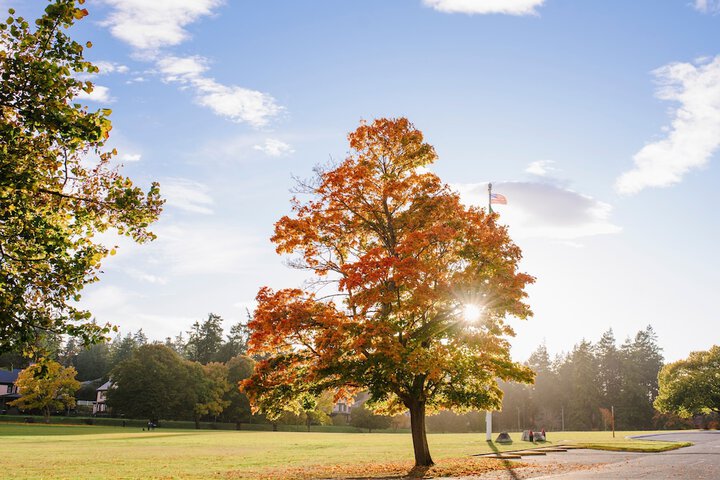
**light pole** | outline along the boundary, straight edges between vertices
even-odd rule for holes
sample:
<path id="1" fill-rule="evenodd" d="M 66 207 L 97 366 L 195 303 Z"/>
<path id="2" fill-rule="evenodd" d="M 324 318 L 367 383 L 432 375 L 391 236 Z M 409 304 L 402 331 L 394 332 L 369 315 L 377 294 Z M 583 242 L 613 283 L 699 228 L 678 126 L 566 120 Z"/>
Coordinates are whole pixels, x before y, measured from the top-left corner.
<path id="1" fill-rule="evenodd" d="M 486 440 L 489 442 L 493 441 L 492 440 L 492 411 L 487 410 L 489 411 L 486 411 Z"/>

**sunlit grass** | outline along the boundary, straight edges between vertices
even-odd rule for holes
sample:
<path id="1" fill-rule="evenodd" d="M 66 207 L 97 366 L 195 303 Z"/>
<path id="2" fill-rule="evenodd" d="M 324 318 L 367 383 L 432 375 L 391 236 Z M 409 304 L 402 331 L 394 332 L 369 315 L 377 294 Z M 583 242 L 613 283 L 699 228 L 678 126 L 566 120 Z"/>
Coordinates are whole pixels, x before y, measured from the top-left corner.
<path id="1" fill-rule="evenodd" d="M 13 472 L 13 479 L 42 479 L 159 478 L 255 478 L 282 477 L 311 478 L 313 470 L 321 474 L 332 470 L 336 476 L 364 474 L 396 472 L 412 465 L 412 447 L 410 434 L 366 433 L 335 433 L 163 430 L 148 432 L 135 428 L 85 426 L 18 425 L 0 424 L 0 442 L 4 472 Z M 468 469 L 479 472 L 492 466 L 470 455 L 492 451 L 483 434 L 435 434 L 428 437 L 431 452 L 436 462 L 442 467 L 443 462 Z M 607 445 L 625 448 L 629 446 L 658 447 L 667 442 L 629 441 L 624 436 L 649 432 L 618 432 L 614 440 L 609 432 L 550 432 L 548 446 L 566 443 Z M 520 434 L 513 434 L 514 444 L 496 446 L 501 451 L 516 450 L 538 446 L 531 443 L 518 441 Z"/>

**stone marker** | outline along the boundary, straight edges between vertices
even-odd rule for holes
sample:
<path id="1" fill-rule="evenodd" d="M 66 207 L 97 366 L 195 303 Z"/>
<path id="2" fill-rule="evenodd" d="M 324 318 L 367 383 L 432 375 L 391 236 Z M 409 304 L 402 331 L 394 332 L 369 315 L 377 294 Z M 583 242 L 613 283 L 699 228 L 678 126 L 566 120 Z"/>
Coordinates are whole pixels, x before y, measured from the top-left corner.
<path id="1" fill-rule="evenodd" d="M 511 444 L 512 440 L 510 436 L 507 432 L 501 432 L 498 436 L 496 440 L 496 443 L 505 444 Z"/>

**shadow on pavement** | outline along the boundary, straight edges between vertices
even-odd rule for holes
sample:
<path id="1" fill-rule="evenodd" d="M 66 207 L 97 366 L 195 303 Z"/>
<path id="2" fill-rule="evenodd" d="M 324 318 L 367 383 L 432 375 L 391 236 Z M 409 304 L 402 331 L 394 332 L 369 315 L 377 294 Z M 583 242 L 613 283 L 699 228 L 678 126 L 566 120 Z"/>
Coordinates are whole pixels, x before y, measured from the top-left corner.
<path id="1" fill-rule="evenodd" d="M 508 473 L 513 480 L 519 480 L 519 478 L 514 470 L 512 464 L 509 460 L 505 459 L 497 459 L 502 462 Z M 495 443 L 490 440 L 487 441 L 489 447 L 497 454 L 501 453 L 497 447 L 496 447 Z"/>

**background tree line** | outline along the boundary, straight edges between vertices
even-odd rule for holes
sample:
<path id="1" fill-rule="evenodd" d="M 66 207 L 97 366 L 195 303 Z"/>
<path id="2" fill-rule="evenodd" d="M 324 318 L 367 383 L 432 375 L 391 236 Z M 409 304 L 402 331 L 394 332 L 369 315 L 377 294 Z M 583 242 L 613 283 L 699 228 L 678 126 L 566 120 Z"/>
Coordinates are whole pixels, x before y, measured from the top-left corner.
<path id="1" fill-rule="evenodd" d="M 247 396 L 238 390 L 238 383 L 252 375 L 255 360 L 247 355 L 247 327 L 240 321 L 224 333 L 220 316 L 210 313 L 206 320 L 195 322 L 188 332 L 161 342 L 150 342 L 142 330 L 117 337 L 111 342 L 83 347 L 72 338 L 63 343 L 58 337 L 46 336 L 40 339 L 51 358 L 66 367 L 73 367 L 82 386 L 76 394 L 77 399 L 95 400 L 97 387 L 112 377 L 117 386 L 109 395 L 108 403 L 116 415 L 134 418 L 218 421 L 233 423 L 266 422 L 264 417 L 252 414 Z M 618 346 L 612 330 L 606 331 L 596 343 L 584 340 L 574 346 L 570 352 L 551 357 L 544 345 L 540 345 L 525 363 L 537 373 L 535 385 L 503 384 L 503 410 L 494 414 L 495 429 L 597 430 L 611 428 L 609 413 L 613 406 L 617 430 L 691 427 L 691 422 L 670 413 L 659 413 L 652 404 L 658 395 L 658 375 L 663 365 L 663 357 L 653 328 L 649 326 Z M 276 421 L 281 424 L 331 424 L 332 398 L 328 395 L 299 402 Z M 483 412 L 459 414 L 444 411 L 427 418 L 428 430 L 434 432 L 480 431 L 485 428 Z M 373 415 L 358 403 L 349 415 L 336 417 L 333 422 L 372 429 L 408 427 L 402 416 L 393 418 Z M 0 367 L 26 368 L 29 361 L 17 352 L 0 355 Z"/>
<path id="2" fill-rule="evenodd" d="M 123 416 L 127 418 L 206 421 L 215 421 L 240 424 L 266 422 L 264 416 L 252 414 L 247 396 L 239 391 L 238 383 L 252 375 L 255 360 L 247 355 L 247 326 L 241 321 L 231 326 L 226 335 L 223 329 L 223 318 L 211 312 L 205 320 L 195 322 L 187 333 L 163 340 L 150 342 L 142 330 L 117 336 L 111 342 L 88 345 L 83 345 L 71 336 L 66 342 L 58 335 L 41 335 L 37 340 L 48 361 L 57 362 L 60 366 L 74 369 L 75 377 L 80 383 L 75 395 L 78 400 L 95 400 L 97 388 L 111 379 L 115 387 L 108 392 L 108 404 L 114 416 Z M 332 396 L 326 396 L 297 405 L 296 412 L 285 412 L 276 423 L 302 425 L 331 423 Z M 12 351 L 0 354 L 0 368 L 25 368 L 37 360 Z"/>
<path id="3" fill-rule="evenodd" d="M 570 352 L 551 358 L 545 346 L 541 345 L 529 358 L 527 363 L 537 374 L 535 384 L 527 386 L 514 384 L 504 385 L 505 396 L 502 411 L 495 416 L 499 428 L 506 430 L 526 429 L 567 430 L 598 430 L 611 429 L 611 411 L 614 407 L 616 428 L 623 430 L 682 427 L 687 423 L 674 416 L 661 414 L 654 409 L 653 402 L 658 394 L 658 374 L 664 363 L 662 351 L 657 342 L 657 337 L 652 327 L 648 326 L 619 345 L 611 329 L 605 332 L 596 343 L 584 340 L 574 346 Z"/>

